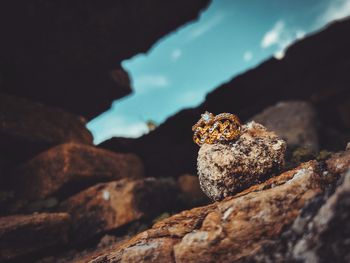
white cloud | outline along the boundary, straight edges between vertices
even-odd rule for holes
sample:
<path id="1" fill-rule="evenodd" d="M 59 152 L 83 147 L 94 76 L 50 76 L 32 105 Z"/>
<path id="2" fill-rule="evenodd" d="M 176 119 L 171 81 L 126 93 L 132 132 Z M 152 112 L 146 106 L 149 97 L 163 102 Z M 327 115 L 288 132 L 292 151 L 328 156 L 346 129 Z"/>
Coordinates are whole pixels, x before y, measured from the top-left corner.
<path id="1" fill-rule="evenodd" d="M 304 38 L 305 34 L 304 30 L 298 29 L 293 29 L 286 27 L 285 22 L 280 20 L 276 22 L 272 29 L 265 33 L 265 34 L 262 39 L 261 44 L 261 46 L 263 49 L 275 46 L 277 48 L 274 55 L 277 59 L 281 59 L 284 57 L 286 49 L 296 40 L 298 40 Z"/>
<path id="2" fill-rule="evenodd" d="M 182 55 L 182 50 L 178 48 L 176 49 L 174 49 L 171 53 L 171 60 L 174 62 L 178 60 Z"/>
<path id="3" fill-rule="evenodd" d="M 94 143 L 97 144 L 101 142 L 114 136 L 119 137 L 126 137 L 135 138 L 141 136 L 149 131 L 146 122 L 142 120 L 137 120 L 128 118 L 124 116 L 117 115 L 117 113 L 112 111 L 113 112 L 107 112 L 101 115 L 88 123 L 87 127 L 92 133 L 94 137 Z"/>
<path id="4" fill-rule="evenodd" d="M 262 48 L 266 48 L 279 43 L 281 36 L 285 26 L 283 21 L 277 21 L 277 22 L 273 27 L 272 29 L 265 33 L 265 34 L 262 40 L 261 45 Z"/>
<path id="5" fill-rule="evenodd" d="M 170 82 L 168 78 L 166 76 L 162 75 L 142 75 L 133 79 L 133 85 L 137 93 L 142 94 L 140 93 L 145 93 L 151 90 L 162 88 L 169 86 Z"/>
<path id="6" fill-rule="evenodd" d="M 319 26 L 323 26 L 331 21 L 341 19 L 350 15 L 350 0 L 330 0 L 328 5 L 325 11 L 320 15 L 316 21 L 316 25 Z"/>
<path id="7" fill-rule="evenodd" d="M 246 63 L 247 62 L 251 61 L 253 57 L 253 53 L 250 51 L 245 51 L 243 55 L 243 59 Z"/>
<path id="8" fill-rule="evenodd" d="M 209 31 L 218 25 L 223 21 L 224 16 L 222 13 L 218 13 L 206 21 L 204 22 L 198 23 L 197 27 L 190 31 L 190 39 L 192 40 L 197 38 L 201 36 Z"/>

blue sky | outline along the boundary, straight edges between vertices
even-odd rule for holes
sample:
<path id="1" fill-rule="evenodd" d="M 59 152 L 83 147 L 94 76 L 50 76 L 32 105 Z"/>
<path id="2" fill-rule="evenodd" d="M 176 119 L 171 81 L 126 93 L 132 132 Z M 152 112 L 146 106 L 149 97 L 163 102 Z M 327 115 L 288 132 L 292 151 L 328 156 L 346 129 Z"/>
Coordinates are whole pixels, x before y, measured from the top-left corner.
<path id="1" fill-rule="evenodd" d="M 350 15 L 350 0 L 264 0 L 214 0 L 207 10 L 202 13 L 199 20 L 185 25 L 176 31 L 164 37 L 157 42 L 148 53 L 137 55 L 129 60 L 123 61 L 122 65 L 128 72 L 132 80 L 133 94 L 114 102 L 109 110 L 89 122 L 87 127 L 93 134 L 95 144 L 114 136 L 137 137 L 148 131 L 146 123 L 149 119 L 159 124 L 169 117 L 184 108 L 197 106 L 203 101 L 207 93 L 236 75 L 259 64 L 270 57 L 283 58 L 284 50 L 293 42 L 322 27 L 330 21 Z"/>

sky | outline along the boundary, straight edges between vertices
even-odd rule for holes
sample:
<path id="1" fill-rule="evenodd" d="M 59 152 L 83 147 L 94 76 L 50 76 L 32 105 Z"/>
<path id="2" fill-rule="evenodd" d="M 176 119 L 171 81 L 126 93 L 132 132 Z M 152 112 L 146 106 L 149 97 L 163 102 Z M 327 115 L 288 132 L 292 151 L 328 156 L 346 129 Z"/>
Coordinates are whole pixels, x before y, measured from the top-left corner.
<path id="1" fill-rule="evenodd" d="M 259 64 L 263 61 L 273 56 L 279 59 L 283 58 L 285 49 L 291 44 L 318 30 L 331 21 L 350 15 L 350 0 L 213 0 L 211 5 L 201 13 L 199 20 L 184 25 L 180 28 L 159 40 L 146 54 L 139 54 L 122 62 L 122 66 L 129 74 L 132 83 L 133 93 L 127 97 L 114 101 L 110 109 L 89 122 L 87 126 L 94 136 L 94 143 L 99 143 L 114 136 L 120 137 L 138 137 L 148 132 L 147 122 L 151 121 L 159 125 L 169 117 L 184 108 L 194 107 L 202 103 L 207 93 L 237 75 Z"/>

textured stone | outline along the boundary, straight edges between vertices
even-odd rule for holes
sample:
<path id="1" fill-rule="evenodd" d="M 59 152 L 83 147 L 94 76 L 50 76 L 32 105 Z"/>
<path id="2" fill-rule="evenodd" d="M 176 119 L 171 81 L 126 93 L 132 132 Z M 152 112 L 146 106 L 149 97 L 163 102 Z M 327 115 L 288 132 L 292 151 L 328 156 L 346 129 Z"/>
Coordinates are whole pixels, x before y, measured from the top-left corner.
<path id="1" fill-rule="evenodd" d="M 317 119 L 315 110 L 310 103 L 303 101 L 287 101 L 281 102 L 273 106 L 267 108 L 260 113 L 251 118 L 253 120 L 264 125 L 269 130 L 273 131 L 281 138 L 286 141 L 288 147 L 293 148 L 301 147 L 310 149 L 314 151 L 318 151 Z"/>
<path id="2" fill-rule="evenodd" d="M 346 151 L 333 154 L 326 162 L 327 168 L 329 171 L 335 174 L 341 174 L 346 172 L 350 167 L 350 149 L 348 148 L 347 147 Z"/>
<path id="3" fill-rule="evenodd" d="M 213 200 L 220 200 L 227 196 L 232 195 L 242 190 L 267 178 L 282 168 L 284 164 L 284 156 L 286 145 L 284 141 L 278 137 L 275 133 L 267 131 L 265 127 L 253 121 L 242 126 L 242 134 L 237 140 L 226 144 L 203 144 L 199 151 L 197 165 L 200 184 L 203 191 Z"/>
<path id="4" fill-rule="evenodd" d="M 142 219 L 149 219 L 161 212 L 172 208 L 176 199 L 177 188 L 175 182 L 171 180 L 149 178 L 145 179 L 135 180 L 124 179 L 112 182 L 99 184 L 89 188 L 67 199 L 61 206 L 61 210 L 72 214 L 73 230 L 72 236 L 74 240 L 78 242 L 86 240 L 97 234 L 112 230 L 137 220 Z"/>
<path id="5" fill-rule="evenodd" d="M 6 167 L 15 165 L 22 161 L 32 157 L 40 152 L 49 148 L 55 145 L 67 142 L 76 142 L 84 144 L 92 144 L 92 136 L 85 126 L 86 122 L 83 118 L 66 112 L 60 109 L 50 107 L 24 99 L 10 96 L 0 93 L 0 156 Z"/>
<path id="6" fill-rule="evenodd" d="M 18 215 L 3 217 L 0 218 L 0 260 L 18 259 L 26 255 L 56 246 L 62 245 L 67 242 L 70 217 L 67 213 L 51 213 L 53 214 L 42 213 L 43 214 L 22 215 Z M 25 259 L 21 258 L 27 262 L 32 261 L 27 258 Z"/>
<path id="7" fill-rule="evenodd" d="M 140 159 L 136 156 L 132 154 L 120 154 L 100 149 L 87 145 L 71 143 L 67 143 L 55 147 L 42 153 L 21 166 L 16 170 L 14 175 L 15 185 L 19 196 L 29 199 L 42 199 L 59 192 L 68 192 L 77 191 L 82 188 L 97 182 L 106 181 L 110 181 L 123 178 L 139 178 L 143 176 L 143 165 Z"/>
<path id="8" fill-rule="evenodd" d="M 277 237 L 282 233 L 283 229 L 292 223 L 306 203 L 322 192 L 323 187 L 329 183 L 318 172 L 318 162 L 308 162 L 295 169 L 272 178 L 261 184 L 252 187 L 237 195 L 216 203 L 182 212 L 155 224 L 151 229 L 141 233 L 124 243 L 112 247 L 102 255 L 95 257 L 91 262 L 116 262 L 123 258 L 127 258 L 132 250 L 131 256 L 135 254 L 138 249 L 140 254 L 145 250 L 158 247 L 159 242 L 165 238 L 171 238 L 174 243 L 173 247 L 174 257 L 168 262 L 232 262 L 246 258 L 260 250 L 261 247 L 272 239 Z M 138 262 L 158 262 L 151 257 L 144 257 Z M 162 248 L 160 245 L 152 254 L 160 253 Z M 166 247 L 165 253 L 170 248 Z"/>

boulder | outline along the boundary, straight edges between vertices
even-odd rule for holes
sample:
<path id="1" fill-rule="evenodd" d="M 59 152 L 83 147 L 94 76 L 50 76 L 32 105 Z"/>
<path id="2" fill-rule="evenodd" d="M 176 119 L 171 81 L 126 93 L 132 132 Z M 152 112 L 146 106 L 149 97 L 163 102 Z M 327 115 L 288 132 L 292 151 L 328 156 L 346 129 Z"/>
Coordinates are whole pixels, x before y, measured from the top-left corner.
<path id="1" fill-rule="evenodd" d="M 0 93 L 0 158 L 9 162 L 17 163 L 34 156 L 40 152 L 49 148 L 55 145 L 67 142 L 75 142 L 85 144 L 92 144 L 92 136 L 85 126 L 86 124 L 85 119 L 79 116 L 74 115 L 60 109 L 51 107 L 25 99 L 10 96 Z"/>
<path id="2" fill-rule="evenodd" d="M 83 191 L 71 197 L 62 203 L 60 210 L 71 214 L 73 223 L 72 238 L 75 242 L 82 242 L 87 240 L 95 235 L 116 229 L 134 221 L 142 219 L 149 219 L 164 211 L 169 211 L 173 209 L 177 194 L 177 188 L 175 182 L 171 180 L 150 178 L 136 180 L 124 179 L 112 182 L 98 184 Z"/>
<path id="3" fill-rule="evenodd" d="M 43 214 L 21 215 L 17 215 L 2 217 L 0 217 L 0 261 L 17 259 L 21 259 L 27 262 L 31 260 L 23 258 L 26 255 L 35 253 L 65 244 L 68 240 L 68 233 L 70 220 L 70 216 L 65 213 L 41 213 Z"/>
<path id="4" fill-rule="evenodd" d="M 319 149 L 318 145 L 317 120 L 316 112 L 314 108 L 310 103 L 303 101 L 284 101 L 276 104 L 265 109 L 260 113 L 251 118 L 253 120 L 265 126 L 269 130 L 273 131 L 281 138 L 286 141 L 289 148 L 294 149 L 299 147 L 308 148 L 315 152 Z"/>
<path id="5" fill-rule="evenodd" d="M 268 131 L 265 127 L 253 121 L 242 126 L 241 134 L 237 140 L 226 143 L 204 144 L 200 148 L 198 153 L 197 166 L 201 188 L 212 200 L 220 200 L 230 195 L 232 195 L 266 179 L 281 170 L 284 164 L 284 156 L 286 148 L 286 143 L 273 132 Z"/>
<path id="6" fill-rule="evenodd" d="M 139 178 L 143 177 L 143 165 L 140 159 L 136 156 L 132 154 L 120 154 L 101 149 L 88 145 L 72 143 L 67 143 L 55 147 L 40 154 L 21 166 L 15 171 L 13 176 L 14 180 L 13 184 L 19 196 L 30 200 L 43 199 L 58 193 L 64 195 L 73 193 L 97 182 L 117 180 L 123 178 Z"/>

